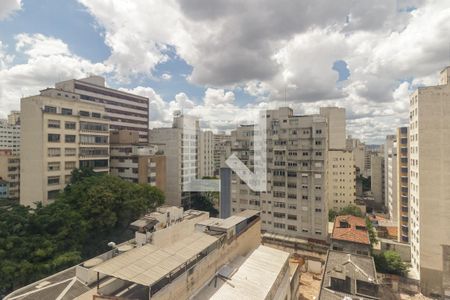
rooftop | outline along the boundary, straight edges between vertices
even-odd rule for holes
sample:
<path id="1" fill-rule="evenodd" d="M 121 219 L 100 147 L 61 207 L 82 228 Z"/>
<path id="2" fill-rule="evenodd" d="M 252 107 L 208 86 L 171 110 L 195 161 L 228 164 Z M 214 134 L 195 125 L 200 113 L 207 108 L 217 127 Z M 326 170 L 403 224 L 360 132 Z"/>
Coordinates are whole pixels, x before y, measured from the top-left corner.
<path id="1" fill-rule="evenodd" d="M 372 257 L 364 255 L 350 254 L 338 251 L 330 250 L 328 254 L 324 272 L 322 280 L 320 293 L 318 299 L 321 300 L 339 300 L 346 299 L 347 296 L 355 296 L 355 299 L 378 299 L 377 294 L 377 289 L 378 281 L 374 262 Z"/>
<path id="2" fill-rule="evenodd" d="M 158 247 L 151 244 L 147 244 L 141 247 L 133 249 L 100 264 L 93 269 L 99 273 L 146 286 L 150 286 L 157 282 L 171 272 L 183 266 L 198 255 L 204 250 L 215 243 L 219 239 L 210 235 L 199 232 L 194 233 L 177 242 L 164 247 Z"/>
<path id="3" fill-rule="evenodd" d="M 366 223 L 364 218 L 357 217 L 350 215 L 346 215 L 342 216 L 337 216 L 335 220 L 332 235 L 332 240 L 339 240 L 370 245 L 369 235 L 367 230 Z"/>
<path id="4" fill-rule="evenodd" d="M 266 299 L 272 288 L 277 283 L 277 279 L 285 274 L 286 269 L 289 265 L 289 253 L 265 246 L 260 246 L 246 257 L 241 257 L 226 265 L 218 271 L 218 278 L 213 278 L 217 283 L 206 285 L 193 299 L 237 299 L 242 298 L 244 294 L 246 299 Z"/>

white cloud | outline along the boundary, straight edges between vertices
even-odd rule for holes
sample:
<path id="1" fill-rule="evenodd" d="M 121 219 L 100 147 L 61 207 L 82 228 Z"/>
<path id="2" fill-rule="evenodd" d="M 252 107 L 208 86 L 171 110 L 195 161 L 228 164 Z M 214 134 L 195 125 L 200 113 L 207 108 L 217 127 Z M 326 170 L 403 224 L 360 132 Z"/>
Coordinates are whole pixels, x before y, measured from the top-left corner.
<path id="1" fill-rule="evenodd" d="M 164 80 L 170 80 L 172 77 L 172 75 L 168 73 L 165 73 L 161 75 L 161 78 Z"/>
<path id="2" fill-rule="evenodd" d="M 16 54 L 25 57 L 25 62 L 17 64 L 12 64 L 12 55 L 3 55 L 0 46 L 0 100 L 1 98 L 0 107 L 1 117 L 4 117 L 11 110 L 20 108 L 20 97 L 38 94 L 39 90 L 50 86 L 54 86 L 54 82 L 72 78 L 80 78 L 92 73 L 103 74 L 112 70 L 100 63 L 95 63 L 77 56 L 70 52 L 66 44 L 60 40 L 39 34 L 31 35 L 25 34 L 21 34 L 16 37 Z"/>
<path id="3" fill-rule="evenodd" d="M 21 9 L 21 0 L 4 0 L 0 1 L 0 20 L 4 19 L 11 15 L 14 12 Z"/>

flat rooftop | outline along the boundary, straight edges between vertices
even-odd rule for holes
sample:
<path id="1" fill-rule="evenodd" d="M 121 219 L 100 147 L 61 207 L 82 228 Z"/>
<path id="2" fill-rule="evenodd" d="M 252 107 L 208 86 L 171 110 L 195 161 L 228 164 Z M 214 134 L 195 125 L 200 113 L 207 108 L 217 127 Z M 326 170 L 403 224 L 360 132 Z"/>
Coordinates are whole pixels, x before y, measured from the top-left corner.
<path id="1" fill-rule="evenodd" d="M 284 270 L 283 269 L 289 266 L 289 253 L 276 249 L 261 245 L 248 256 L 238 258 L 228 265 L 226 265 L 219 270 L 219 276 L 215 278 L 198 293 L 194 298 L 198 300 L 203 299 L 240 299 L 245 295 L 245 299 L 265 299 L 268 294 L 276 283 L 277 279 Z"/>
<path id="2" fill-rule="evenodd" d="M 131 250 L 106 261 L 93 268 L 93 270 L 103 274 L 131 282 L 146 286 L 150 286 L 157 282 L 164 277 L 197 256 L 201 252 L 216 242 L 219 238 L 200 232 L 195 232 L 185 238 L 177 242 L 164 247 L 159 247 L 149 244 Z"/>

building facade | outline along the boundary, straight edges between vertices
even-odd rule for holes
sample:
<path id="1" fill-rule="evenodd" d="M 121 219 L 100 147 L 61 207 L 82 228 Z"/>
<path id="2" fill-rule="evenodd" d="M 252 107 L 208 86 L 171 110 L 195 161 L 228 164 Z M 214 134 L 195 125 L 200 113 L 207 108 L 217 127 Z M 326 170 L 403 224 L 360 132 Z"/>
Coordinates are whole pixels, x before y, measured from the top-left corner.
<path id="1" fill-rule="evenodd" d="M 156 128 L 149 130 L 149 138 L 152 144 L 158 145 L 158 149 L 164 152 L 166 159 L 166 203 L 177 206 L 182 206 L 186 208 L 190 207 L 191 192 L 185 191 L 185 187 L 194 179 L 197 178 L 199 173 L 198 168 L 198 139 L 200 130 L 198 121 L 186 116 L 180 114 L 174 115 L 173 126 L 169 128 Z M 190 129 L 183 130 L 184 124 L 189 125 Z"/>
<path id="2" fill-rule="evenodd" d="M 328 187 L 327 191 L 328 195 L 328 209 L 333 209 L 337 211 L 351 204 L 354 204 L 356 199 L 356 172 L 353 154 L 351 151 L 343 150 L 330 150 L 328 153 Z"/>
<path id="3" fill-rule="evenodd" d="M 298 116 L 293 114 L 292 109 L 286 107 L 276 110 L 267 110 L 267 192 L 256 192 L 249 189 L 245 183 L 234 174 L 232 178 L 231 209 L 233 214 L 246 209 L 252 209 L 261 210 L 262 230 L 268 232 L 289 236 L 293 236 L 323 240 L 327 238 L 328 213 L 327 208 L 327 175 L 326 170 L 328 162 L 328 121 L 326 117 L 321 115 Z M 253 144 L 254 126 L 248 125 L 237 128 L 231 135 L 231 151 L 237 155 L 244 164 L 253 170 Z"/>
<path id="4" fill-rule="evenodd" d="M 410 156 L 410 186 L 409 195 L 410 211 L 412 272 L 417 274 L 420 279 L 422 292 L 426 295 L 450 295 L 450 226 L 450 162 L 449 158 L 450 148 L 449 138 L 450 132 L 450 114 L 450 66 L 441 71 L 440 85 L 420 88 L 411 95 L 410 100 L 409 152 Z"/>
<path id="5" fill-rule="evenodd" d="M 385 195 L 386 201 L 385 199 L 386 206 L 388 210 L 389 218 L 392 221 L 397 222 L 398 218 L 398 200 L 397 198 L 398 194 L 397 190 L 398 186 L 398 169 L 397 162 L 398 164 L 397 153 L 397 143 L 396 139 L 392 138 L 391 139 L 389 135 L 386 140 L 385 147 Z"/>
<path id="6" fill-rule="evenodd" d="M 142 184 L 149 184 L 157 187 L 164 192 L 166 185 L 166 161 L 162 151 L 158 151 L 157 146 L 150 146 L 139 142 L 139 134 L 135 131 L 119 131 L 111 132 L 110 139 L 110 173 L 127 181 Z"/>
<path id="7" fill-rule="evenodd" d="M 368 174 L 366 170 L 365 159 L 365 144 L 360 141 L 359 139 L 353 138 L 350 135 L 346 140 L 346 146 L 347 150 L 351 151 L 353 154 L 355 166 L 359 169 L 359 174 L 360 174 L 365 177 L 367 177 L 371 174 Z"/>
<path id="8" fill-rule="evenodd" d="M 213 177 L 215 173 L 214 150 L 214 135 L 212 131 L 199 131 L 199 153 L 198 157 L 199 171 L 199 178 L 208 177 Z"/>
<path id="9" fill-rule="evenodd" d="M 21 123 L 20 184 L 21 188 L 20 197 L 20 203 L 27 206 L 34 206 L 35 201 L 47 204 L 56 198 L 59 193 L 69 181 L 73 169 L 85 167 L 92 168 L 96 172 L 109 172 L 109 122 L 103 106 L 98 104 L 83 102 L 78 94 L 63 91 L 55 89 L 42 90 L 40 95 L 23 98 L 21 102 Z"/>
<path id="10" fill-rule="evenodd" d="M 384 194 L 385 190 L 384 183 L 384 158 L 378 154 L 371 154 L 370 159 L 371 189 L 374 199 L 375 205 L 378 207 L 382 207 L 384 204 Z"/>
<path id="11" fill-rule="evenodd" d="M 397 129 L 397 158 L 397 186 L 396 190 L 397 194 L 396 198 L 397 200 L 398 214 L 397 218 L 399 231 L 398 238 L 399 242 L 409 243 L 410 229 L 409 222 L 410 216 L 409 205 L 409 172 L 408 168 L 409 162 L 409 127 L 401 127 Z"/>
<path id="12" fill-rule="evenodd" d="M 105 111 L 108 115 L 110 119 L 110 128 L 115 131 L 120 130 L 124 130 L 139 131 L 140 142 L 148 142 L 149 116 L 149 98 L 106 87 L 104 78 L 99 76 L 90 76 L 90 77 L 78 80 L 74 79 L 56 83 L 55 87 L 64 91 L 75 93 L 80 95 L 80 100 L 90 103 L 96 103 L 101 104 L 105 107 Z"/>
<path id="13" fill-rule="evenodd" d="M 0 120 L 0 149 L 5 149 L 10 150 L 15 154 L 19 154 L 20 152 L 20 126 L 19 124 L 11 123 L 10 124 L 8 120 Z"/>
<path id="14" fill-rule="evenodd" d="M 0 150 L 0 178 L 8 183 L 8 193 L 7 198 L 9 199 L 18 201 L 20 197 L 20 157 L 18 154 L 14 154 L 12 150 Z"/>
<path id="15" fill-rule="evenodd" d="M 219 133 L 221 134 L 214 134 L 214 138 L 213 136 L 214 142 L 214 175 L 217 176 L 219 175 L 221 167 L 225 167 L 225 162 L 231 154 L 231 136 L 223 133 Z"/>

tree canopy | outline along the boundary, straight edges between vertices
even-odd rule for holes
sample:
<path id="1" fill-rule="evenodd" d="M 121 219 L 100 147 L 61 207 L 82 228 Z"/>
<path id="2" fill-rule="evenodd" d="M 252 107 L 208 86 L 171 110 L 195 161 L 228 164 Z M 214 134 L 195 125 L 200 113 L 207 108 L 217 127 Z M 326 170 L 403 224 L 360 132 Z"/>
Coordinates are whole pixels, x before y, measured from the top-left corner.
<path id="1" fill-rule="evenodd" d="M 377 271 L 377 272 L 393 274 L 403 276 L 407 273 L 408 267 L 402 260 L 400 256 L 397 252 L 390 250 L 374 255 L 373 255 Z"/>
<path id="2" fill-rule="evenodd" d="M 109 249 L 106 244 L 110 241 L 122 242 L 132 237 L 132 233 L 128 229 L 129 223 L 149 211 L 153 210 L 164 202 L 164 197 L 161 191 L 148 185 L 131 183 L 110 175 L 98 175 L 88 170 L 75 170 L 70 183 L 54 203 L 45 206 L 39 205 L 34 210 L 11 202 L 0 204 L 0 279 L 0 296 L 4 295 L 14 289 L 76 264 L 83 260 L 99 254 Z"/>
<path id="3" fill-rule="evenodd" d="M 351 204 L 347 205 L 349 206 L 344 207 L 339 210 L 330 209 L 329 212 L 329 220 L 330 222 L 334 221 L 337 216 L 344 215 L 351 215 L 359 217 L 363 217 L 363 214 L 360 208 L 355 205 Z"/>

